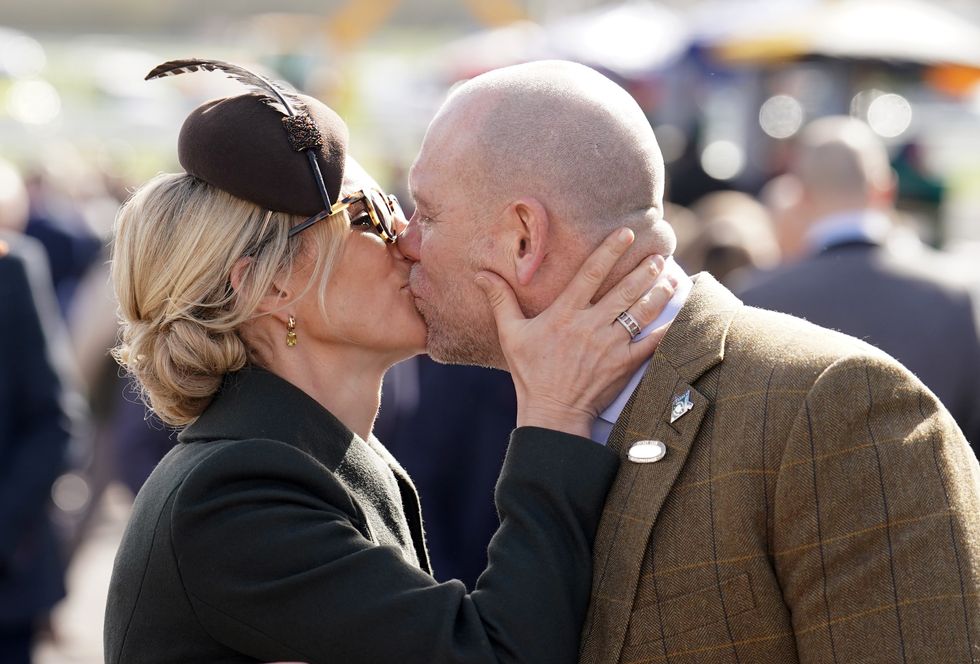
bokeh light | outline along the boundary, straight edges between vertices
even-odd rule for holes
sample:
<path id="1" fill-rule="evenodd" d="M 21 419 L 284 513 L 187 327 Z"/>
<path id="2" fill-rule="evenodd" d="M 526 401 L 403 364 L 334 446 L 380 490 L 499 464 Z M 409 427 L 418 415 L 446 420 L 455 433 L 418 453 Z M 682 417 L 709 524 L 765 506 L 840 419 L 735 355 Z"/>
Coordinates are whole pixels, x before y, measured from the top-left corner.
<path id="1" fill-rule="evenodd" d="M 39 79 L 17 81 L 12 85 L 8 94 L 7 105 L 7 111 L 14 119 L 25 124 L 42 125 L 50 123 L 57 118 L 61 110 L 61 98 L 57 90 L 49 82 Z"/>
<path id="2" fill-rule="evenodd" d="M 785 139 L 793 136 L 799 131 L 803 124 L 805 115 L 803 107 L 799 101 L 791 96 L 782 94 L 771 97 L 762 104 L 759 115 L 760 126 L 765 133 L 771 137 L 778 139 Z"/>
<path id="3" fill-rule="evenodd" d="M 68 513 L 78 512 L 86 507 L 91 497 L 91 490 L 85 479 L 75 473 L 66 473 L 57 479 L 52 488 L 52 500 L 58 508 Z"/>
<path id="4" fill-rule="evenodd" d="M 869 106 L 867 114 L 867 122 L 876 133 L 885 138 L 893 138 L 901 135 L 910 127 L 912 119 L 912 109 L 908 100 L 897 94 L 885 94 L 874 99 Z"/>
<path id="5" fill-rule="evenodd" d="M 849 110 L 852 117 L 866 121 L 868 111 L 872 102 L 878 97 L 886 93 L 877 89 L 867 89 L 861 91 L 854 95 L 851 101 Z"/>
<path id="6" fill-rule="evenodd" d="M 743 171 L 745 164 L 745 154 L 742 148 L 733 142 L 726 140 L 719 140 L 708 144 L 701 154 L 701 166 L 709 176 L 719 180 L 730 180 L 735 178 Z"/>
<path id="7" fill-rule="evenodd" d="M 0 27 L 0 72 L 13 77 L 30 77 L 37 76 L 43 69 L 46 63 L 46 56 L 43 48 L 38 41 L 27 35 Z"/>

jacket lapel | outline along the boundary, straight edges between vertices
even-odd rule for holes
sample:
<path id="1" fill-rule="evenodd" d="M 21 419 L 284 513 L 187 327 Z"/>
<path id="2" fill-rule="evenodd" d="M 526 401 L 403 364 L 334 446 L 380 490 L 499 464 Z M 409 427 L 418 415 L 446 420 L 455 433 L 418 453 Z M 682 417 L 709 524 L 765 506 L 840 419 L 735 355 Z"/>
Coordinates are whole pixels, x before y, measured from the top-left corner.
<path id="1" fill-rule="evenodd" d="M 627 629 L 643 561 L 654 524 L 661 509 L 688 456 L 710 403 L 695 387 L 697 380 L 723 359 L 726 332 L 742 303 L 709 275 L 704 272 L 696 277 L 695 286 L 653 357 L 641 382 L 630 398 L 609 439 L 609 446 L 621 456 L 621 467 L 607 500 L 596 538 L 592 598 L 584 629 L 580 662 L 587 663 L 618 661 Z M 655 463 L 635 463 L 628 460 L 629 448 L 639 440 L 658 440 L 667 446 L 667 454 Z M 689 390 L 693 408 L 671 423 L 673 400 Z"/>
<path id="2" fill-rule="evenodd" d="M 395 458 L 372 433 L 367 442 L 387 463 L 395 477 L 398 485 L 405 518 L 407 522 L 414 549 L 421 569 L 431 575 L 432 571 L 424 535 L 424 531 L 420 503 L 416 489 L 410 477 Z"/>

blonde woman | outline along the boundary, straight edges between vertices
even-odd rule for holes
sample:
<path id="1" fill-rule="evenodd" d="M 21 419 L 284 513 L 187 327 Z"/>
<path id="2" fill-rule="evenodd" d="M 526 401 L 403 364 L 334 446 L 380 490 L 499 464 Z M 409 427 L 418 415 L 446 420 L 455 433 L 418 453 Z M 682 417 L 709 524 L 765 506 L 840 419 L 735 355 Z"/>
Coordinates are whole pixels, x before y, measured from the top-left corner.
<path id="1" fill-rule="evenodd" d="M 313 662 L 573 662 L 590 589 L 591 545 L 605 495 L 618 464 L 615 454 L 587 439 L 592 417 L 658 343 L 654 337 L 631 355 L 630 336 L 615 319 L 624 309 L 641 327 L 651 322 L 670 297 L 671 285 L 650 289 L 663 262 L 654 257 L 593 305 L 596 289 L 633 238 L 628 231 L 609 238 L 592 256 L 556 304 L 534 319 L 524 321 L 508 289 L 491 276 L 485 284 L 518 393 L 519 414 L 495 497 L 502 523 L 490 546 L 488 567 L 471 594 L 461 582 L 437 583 L 430 574 L 417 498 L 409 478 L 371 433 L 383 375 L 392 364 L 423 351 L 427 333 L 408 286 L 409 265 L 395 241 L 405 222 L 396 204 L 346 154 L 346 127 L 329 108 L 310 98 L 289 97 L 283 106 L 262 93 L 219 99 L 194 110 L 182 128 L 178 152 L 185 173 L 158 176 L 142 187 L 120 211 L 111 266 L 122 318 L 122 339 L 115 355 L 139 383 L 151 408 L 167 422 L 182 429 L 177 447 L 158 465 L 139 495 L 115 563 L 106 614 L 105 641 L 107 662 L 244 662 L 286 660 Z"/>

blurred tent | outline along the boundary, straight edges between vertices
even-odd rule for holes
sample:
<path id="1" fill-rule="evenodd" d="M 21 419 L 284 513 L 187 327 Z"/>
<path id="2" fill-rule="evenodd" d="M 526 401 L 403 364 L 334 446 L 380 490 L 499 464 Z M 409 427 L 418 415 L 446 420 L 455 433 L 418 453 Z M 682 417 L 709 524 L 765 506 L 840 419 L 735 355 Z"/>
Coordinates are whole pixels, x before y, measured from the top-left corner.
<path id="1" fill-rule="evenodd" d="M 814 56 L 843 59 L 883 61 L 910 64 L 959 66 L 980 69 L 980 29 L 956 14 L 923 0 L 831 0 L 809 5 L 791 12 L 781 11 L 770 14 L 758 13 L 755 22 L 743 22 L 707 35 L 705 42 L 722 62 L 754 64 L 777 63 Z"/>
<path id="2" fill-rule="evenodd" d="M 691 8 L 688 13 L 693 34 L 693 41 L 696 46 L 709 46 L 721 43 L 736 36 L 749 36 L 758 31 L 760 27 L 788 21 L 802 12 L 810 11 L 821 0 L 706 0 Z"/>
<path id="3" fill-rule="evenodd" d="M 652 71 L 661 70 L 673 64 L 685 54 L 690 42 L 690 31 L 686 19 L 675 11 L 662 5 L 643 0 L 635 0 L 618 5 L 608 5 L 577 15 L 564 18 L 545 26 L 552 48 L 562 57 L 607 70 L 625 79 L 638 78 Z"/>
<path id="4" fill-rule="evenodd" d="M 687 22 L 680 13 L 650 0 L 631 0 L 622 4 L 604 5 L 580 14 L 566 17 L 541 25 L 529 22 L 519 22 L 506 26 L 476 33 L 450 43 L 436 56 L 448 67 L 447 78 L 454 80 L 465 79 L 498 67 L 547 58 L 569 59 L 604 70 L 626 80 L 640 78 L 670 66 L 683 56 L 691 40 Z"/>
<path id="5" fill-rule="evenodd" d="M 556 57 L 550 46 L 546 32 L 540 25 L 529 21 L 519 21 L 507 26 L 480 31 L 452 41 L 444 47 L 440 48 L 435 56 L 435 66 L 443 70 L 446 80 L 453 81 L 468 79 L 490 70 L 523 62 Z"/>

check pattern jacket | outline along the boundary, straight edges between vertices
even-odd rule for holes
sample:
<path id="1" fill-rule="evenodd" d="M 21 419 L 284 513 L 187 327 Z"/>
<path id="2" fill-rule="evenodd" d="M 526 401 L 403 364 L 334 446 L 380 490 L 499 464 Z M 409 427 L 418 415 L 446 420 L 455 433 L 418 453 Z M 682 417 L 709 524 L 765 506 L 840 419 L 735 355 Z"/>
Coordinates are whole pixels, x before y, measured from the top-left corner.
<path id="1" fill-rule="evenodd" d="M 921 382 L 890 357 L 857 340 L 784 315 L 747 307 L 709 276 L 701 274 L 612 433 L 609 444 L 623 459 L 597 532 L 591 605 L 582 636 L 580 663 L 759 664 L 805 662 L 980 662 L 980 467 L 951 416 Z M 625 459 L 632 443 L 652 439 L 665 442 L 668 452 L 658 463 L 636 464 Z M 669 422 L 673 398 L 690 390 L 693 408 L 673 423 Z"/>

